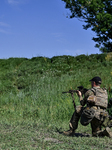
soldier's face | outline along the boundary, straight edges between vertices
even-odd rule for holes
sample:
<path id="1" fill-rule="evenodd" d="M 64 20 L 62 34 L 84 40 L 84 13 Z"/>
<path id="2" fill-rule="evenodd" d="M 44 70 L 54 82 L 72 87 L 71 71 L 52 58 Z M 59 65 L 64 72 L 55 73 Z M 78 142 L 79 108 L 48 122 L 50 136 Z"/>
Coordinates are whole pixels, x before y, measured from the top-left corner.
<path id="1" fill-rule="evenodd" d="M 93 81 L 91 81 L 91 87 L 97 86 L 95 85 L 97 84 Z"/>
<path id="2" fill-rule="evenodd" d="M 91 81 L 91 87 L 95 86 L 94 85 L 94 81 Z"/>

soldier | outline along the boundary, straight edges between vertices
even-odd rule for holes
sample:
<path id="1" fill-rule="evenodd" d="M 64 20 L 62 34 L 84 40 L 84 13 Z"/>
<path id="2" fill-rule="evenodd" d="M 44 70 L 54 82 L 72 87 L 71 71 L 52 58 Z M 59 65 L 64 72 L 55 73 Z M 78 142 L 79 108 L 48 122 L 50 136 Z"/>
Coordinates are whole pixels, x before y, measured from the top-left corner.
<path id="1" fill-rule="evenodd" d="M 79 97 L 80 103 L 81 104 L 80 106 L 76 106 L 75 112 L 73 114 L 69 124 L 70 129 L 68 131 L 64 131 L 63 133 L 64 135 L 73 136 L 75 132 L 75 131 L 78 127 L 78 126 L 79 118 L 81 123 L 81 124 L 85 126 L 91 123 L 92 132 L 92 136 L 105 136 L 112 137 L 112 133 L 110 128 L 109 127 L 111 123 L 110 119 L 109 121 L 109 116 L 107 111 L 106 111 L 108 103 L 108 97 L 106 89 L 102 88 L 100 88 L 100 86 L 102 82 L 100 77 L 96 76 L 90 80 L 92 88 L 85 93 L 84 98 L 83 98 L 81 93 L 79 90 L 77 93 Z M 105 127 L 103 131 L 102 128 L 102 127 Z"/>

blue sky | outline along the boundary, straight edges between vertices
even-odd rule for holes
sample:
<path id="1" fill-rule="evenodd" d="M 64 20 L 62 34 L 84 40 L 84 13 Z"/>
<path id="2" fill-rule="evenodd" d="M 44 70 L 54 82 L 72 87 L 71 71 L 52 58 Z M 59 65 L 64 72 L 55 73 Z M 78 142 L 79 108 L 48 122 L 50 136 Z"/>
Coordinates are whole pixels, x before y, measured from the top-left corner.
<path id="1" fill-rule="evenodd" d="M 65 9 L 65 4 L 63 1 L 59 0 L 0 0 L 0 59 L 4 58 L 15 57 L 21 57 L 30 58 L 40 56 L 48 57 L 50 58 L 54 56 L 67 55 L 76 56 L 82 54 L 88 55 L 92 54 L 101 53 L 98 49 L 94 47 L 95 43 L 96 42 L 92 41 L 92 37 L 96 34 L 90 30 L 84 30 L 82 26 L 84 22 L 80 22 L 78 19 L 74 18 L 75 19 L 70 19 L 66 18 L 67 14 L 70 13 L 69 10 Z"/>

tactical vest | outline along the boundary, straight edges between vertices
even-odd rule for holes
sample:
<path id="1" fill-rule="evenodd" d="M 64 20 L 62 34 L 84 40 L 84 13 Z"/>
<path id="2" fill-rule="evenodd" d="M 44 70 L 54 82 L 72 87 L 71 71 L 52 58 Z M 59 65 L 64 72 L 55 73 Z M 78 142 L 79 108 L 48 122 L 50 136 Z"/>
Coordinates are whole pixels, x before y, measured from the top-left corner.
<path id="1" fill-rule="evenodd" d="M 102 88 L 92 88 L 91 90 L 94 94 L 94 96 L 90 96 L 90 99 L 89 96 L 87 101 L 89 102 L 89 100 L 92 101 L 93 100 L 94 101 L 94 105 L 97 106 L 101 107 L 106 109 L 108 104 L 108 97 L 106 89 Z"/>

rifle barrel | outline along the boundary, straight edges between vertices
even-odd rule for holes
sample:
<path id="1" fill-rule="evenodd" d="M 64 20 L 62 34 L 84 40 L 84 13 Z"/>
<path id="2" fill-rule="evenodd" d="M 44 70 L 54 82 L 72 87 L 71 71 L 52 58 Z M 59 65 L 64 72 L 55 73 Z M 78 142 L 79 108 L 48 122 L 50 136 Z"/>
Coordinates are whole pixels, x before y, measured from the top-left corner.
<path id="1" fill-rule="evenodd" d="M 66 93 L 70 93 L 68 92 L 62 92 L 63 94 Z"/>
<path id="2" fill-rule="evenodd" d="M 78 91 L 76 90 L 68 90 L 70 91 L 62 92 L 63 94 L 66 93 L 74 93 Z"/>

